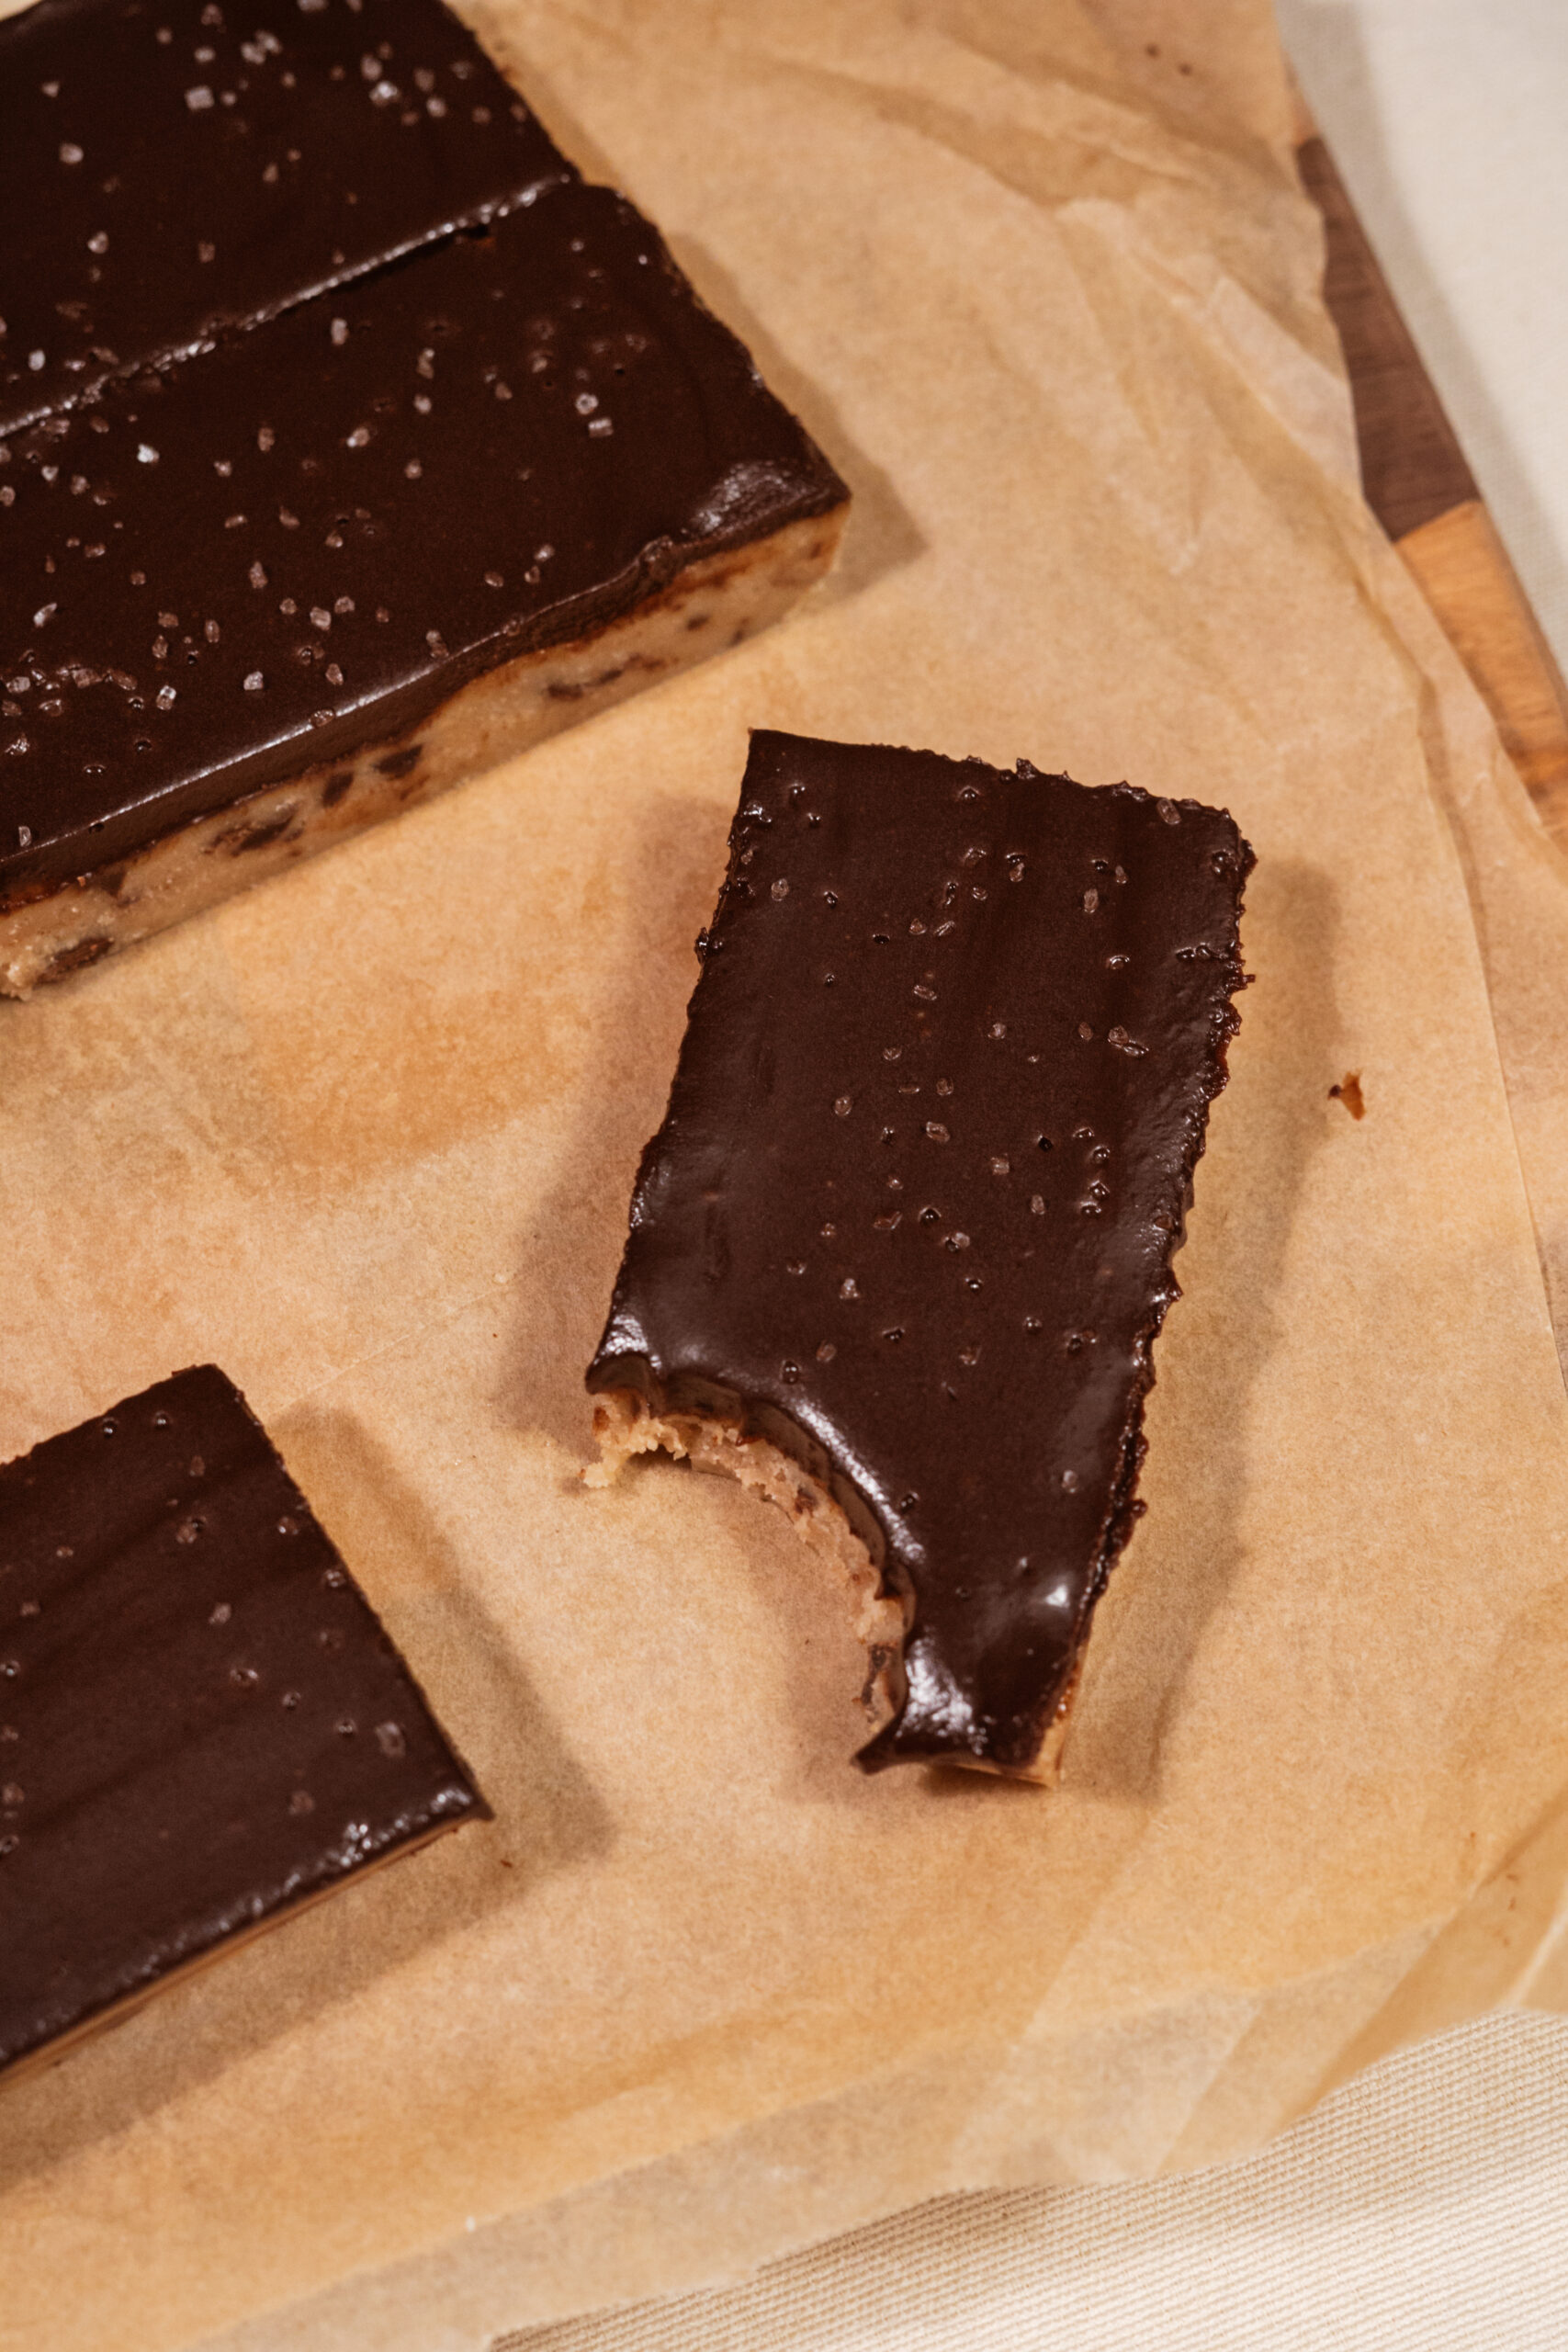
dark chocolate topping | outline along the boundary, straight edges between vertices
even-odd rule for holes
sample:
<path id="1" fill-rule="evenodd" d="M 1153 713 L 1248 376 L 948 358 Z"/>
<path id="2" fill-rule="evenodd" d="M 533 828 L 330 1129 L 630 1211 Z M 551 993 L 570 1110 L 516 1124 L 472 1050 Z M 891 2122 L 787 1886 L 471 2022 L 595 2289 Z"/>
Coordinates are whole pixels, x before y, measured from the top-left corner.
<path id="1" fill-rule="evenodd" d="M 43 2047 L 212 1951 L 443 1825 L 490 1815 L 397 1654 L 237 1389 L 213 1366 L 188 1369 L 0 1469 L 0 2068 Z"/>
<path id="2" fill-rule="evenodd" d="M 436 0 L 258 0 L 254 12 L 209 0 L 41 0 L 0 29 L 0 434 L 68 403 L 106 377 L 203 345 L 226 328 L 251 324 L 453 231 L 514 207 L 575 173 L 457 18 Z"/>
<path id="3" fill-rule="evenodd" d="M 894 1588 L 912 1601 L 903 1706 L 862 1758 L 867 1765 L 960 1754 L 1008 1770 L 1032 1760 L 1086 1637 L 1090 1610 L 1131 1528 L 1151 1342 L 1178 1288 L 1169 1271 L 1242 984 L 1237 915 L 1251 854 L 1229 815 L 1201 805 L 914 752 L 757 733 L 665 1122 L 639 1169 L 627 1247 L 589 1388 L 634 1388 L 657 1408 L 739 1414 L 829 1484 Z"/>
<path id="4" fill-rule="evenodd" d="M 100 868 L 185 821 L 311 766 L 406 734 L 467 680 L 531 648 L 571 639 L 621 614 L 692 560 L 837 506 L 848 493 L 800 426 L 761 384 L 743 348 L 699 302 L 648 223 L 612 192 L 577 186 L 186 363 L 107 386 L 102 396 L 0 446 L 0 904 Z"/>

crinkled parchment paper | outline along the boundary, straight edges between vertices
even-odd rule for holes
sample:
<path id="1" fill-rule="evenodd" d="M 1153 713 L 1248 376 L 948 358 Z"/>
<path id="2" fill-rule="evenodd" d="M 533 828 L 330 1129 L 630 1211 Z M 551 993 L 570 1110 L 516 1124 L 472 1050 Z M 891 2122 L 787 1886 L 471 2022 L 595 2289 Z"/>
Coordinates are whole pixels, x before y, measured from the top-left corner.
<path id="1" fill-rule="evenodd" d="M 1568 2000 L 1551 1940 L 1568 1871 L 1568 1419 L 1469 897 L 1477 892 L 1517 1078 L 1535 939 L 1562 929 L 1560 888 L 1467 685 L 1355 495 L 1349 422 L 1270 28 L 1255 6 L 1077 8 L 1069 0 L 516 0 L 482 20 L 570 150 L 631 190 L 850 479 L 857 503 L 837 579 L 789 626 L 152 944 L 0 1013 L 0 1215 L 6 1238 L 0 1450 L 7 1454 L 189 1361 L 215 1356 L 243 1385 L 480 1776 L 499 1817 L 361 1884 L 169 1996 L 45 2076 L 0 2089 L 0 2342 L 62 2352 L 478 2346 L 507 2325 L 734 2271 L 787 2245 L 955 2185 L 1111 2179 L 1243 2153 L 1402 2037 L 1504 2000 Z M 827 1571 L 743 1493 L 663 1464 L 590 1495 L 581 1368 L 600 1328 L 638 1148 L 659 1119 L 751 723 L 934 746 L 1228 802 L 1260 853 L 1245 931 L 1256 974 L 1205 1161 L 1149 1419 L 1148 1511 L 1102 1609 L 1061 1789 L 852 1767 L 860 1662 Z M 1550 1167 L 1562 1051 L 1555 1035 L 1520 1121 L 1531 1168 Z M 1328 1089 L 1354 1069 L 1368 1108 L 1358 1123 Z"/>

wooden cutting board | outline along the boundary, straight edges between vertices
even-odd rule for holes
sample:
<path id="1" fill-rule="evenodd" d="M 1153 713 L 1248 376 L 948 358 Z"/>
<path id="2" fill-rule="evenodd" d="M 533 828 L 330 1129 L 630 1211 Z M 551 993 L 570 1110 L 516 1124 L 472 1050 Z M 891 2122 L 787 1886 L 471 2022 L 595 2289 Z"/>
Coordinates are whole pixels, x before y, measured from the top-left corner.
<path id="1" fill-rule="evenodd" d="M 1423 591 L 1483 698 L 1547 828 L 1568 848 L 1568 697 L 1560 671 L 1480 493 L 1457 438 L 1322 137 L 1304 117 L 1297 154 L 1303 181 L 1324 218 L 1327 243 L 1325 294 L 1343 345 L 1351 385 L 1365 496 Z"/>

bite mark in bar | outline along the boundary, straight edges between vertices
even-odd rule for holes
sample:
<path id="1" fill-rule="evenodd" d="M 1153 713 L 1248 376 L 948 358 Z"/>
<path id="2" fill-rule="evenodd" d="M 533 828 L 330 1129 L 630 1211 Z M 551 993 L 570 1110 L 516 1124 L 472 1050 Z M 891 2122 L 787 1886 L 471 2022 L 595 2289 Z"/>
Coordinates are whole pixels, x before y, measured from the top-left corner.
<path id="1" fill-rule="evenodd" d="M 658 1444 L 771 1490 L 819 1542 L 825 1515 L 849 1570 L 873 1570 L 903 1611 L 903 1656 L 873 1653 L 888 1703 L 862 1764 L 941 1759 L 1035 1779 L 1052 1776 L 1094 1606 L 1134 1525 L 1152 1343 L 1178 1291 L 1170 1269 L 1236 1017 L 1241 893 L 1253 856 L 1229 815 L 1197 803 L 913 752 L 757 733 L 664 1123 L 644 1154 L 607 1327 L 588 1374 L 606 1473 Z"/>

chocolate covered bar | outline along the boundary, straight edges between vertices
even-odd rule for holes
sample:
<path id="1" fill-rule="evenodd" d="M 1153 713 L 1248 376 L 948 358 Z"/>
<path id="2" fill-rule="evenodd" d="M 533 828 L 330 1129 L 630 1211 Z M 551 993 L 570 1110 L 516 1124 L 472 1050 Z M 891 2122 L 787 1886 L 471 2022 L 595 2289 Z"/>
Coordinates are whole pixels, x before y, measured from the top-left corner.
<path id="1" fill-rule="evenodd" d="M 111 376 L 192 352 L 452 233 L 526 203 L 576 174 L 459 20 L 435 0 L 270 0 L 241 11 L 211 0 L 39 0 L 0 28 L 0 435 L 72 404 Z"/>
<path id="2" fill-rule="evenodd" d="M 489 1811 L 331 1542 L 233 1384 L 211 1365 L 184 1371 L 0 1468 L 0 2072 L 47 2059 L 181 1975 L 366 1871 Z"/>
<path id="3" fill-rule="evenodd" d="M 229 311 L 197 316 L 172 277 L 159 297 L 168 348 L 152 364 L 88 379 L 0 443 L 0 990 L 19 994 L 94 961 L 745 636 L 781 615 L 831 561 L 848 492 L 806 433 L 760 382 L 743 348 L 700 303 L 651 227 L 612 191 L 583 187 L 526 116 L 491 147 L 453 149 L 402 192 L 362 75 L 341 161 L 317 191 L 321 203 L 378 185 L 378 237 L 333 250 L 365 266 L 354 281 L 289 306 L 277 288 L 320 277 L 315 214 L 285 214 L 277 253 L 229 278 Z M 436 54 L 446 24 L 478 87 L 469 38 L 428 0 L 366 0 L 364 32 L 399 26 L 394 59 Z M 130 229 L 159 218 L 154 181 L 130 173 Z M 453 121 L 446 98 L 406 130 L 411 156 Z M 369 264 L 413 231 L 423 216 L 430 236 L 395 267 Z M 20 107 L 50 107 L 91 75 L 95 49 L 84 48 L 73 80 Z M 196 182 L 186 194 L 194 220 L 230 199 Z M 134 276 L 98 290 L 136 312 Z M 106 0 L 45 15 L 96 24 Z M 326 124 L 338 89 L 329 74 L 317 93 Z"/>
<path id="4" fill-rule="evenodd" d="M 696 300 L 647 222 L 612 192 L 575 185 L 497 224 L 196 358 L 107 386 L 100 397 L 18 435 L 0 475 L 8 562 L 0 582 L 0 982 L 15 989 L 85 963 L 762 626 L 795 598 L 829 560 L 845 492 L 811 442 L 757 380 L 742 348 Z"/>
<path id="5" fill-rule="evenodd" d="M 1092 790 L 1021 762 L 1015 774 L 925 752 L 755 734 L 717 910 L 707 933 L 665 1122 L 644 1153 L 607 1326 L 588 1374 L 604 1479 L 655 1446 L 737 1476 L 784 1505 L 799 1530 L 894 1608 L 894 1639 L 865 1618 L 884 1719 L 859 1759 L 868 1769 L 928 1758 L 1043 1780 L 1053 1776 L 1093 1608 L 1134 1525 L 1152 1343 L 1179 1289 L 1169 1271 L 1237 1015 L 1240 898 L 1253 855 L 1228 813 L 1122 785 Z"/>

